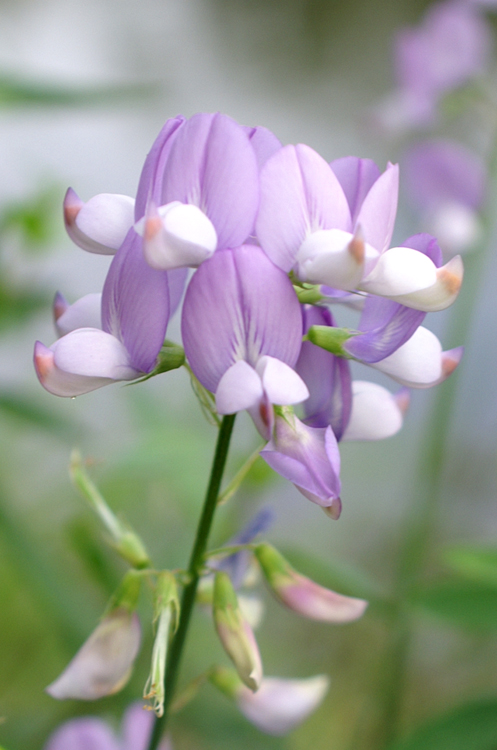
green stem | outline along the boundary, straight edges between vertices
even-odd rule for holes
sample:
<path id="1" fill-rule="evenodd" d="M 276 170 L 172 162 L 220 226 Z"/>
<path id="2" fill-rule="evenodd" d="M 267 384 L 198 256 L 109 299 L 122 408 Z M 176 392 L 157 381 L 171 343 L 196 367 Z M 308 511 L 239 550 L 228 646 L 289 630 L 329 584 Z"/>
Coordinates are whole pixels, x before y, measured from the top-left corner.
<path id="1" fill-rule="evenodd" d="M 166 667 L 164 713 L 162 717 L 156 720 L 149 745 L 147 750 L 156 750 L 167 724 L 170 708 L 174 695 L 181 659 L 195 600 L 200 574 L 204 564 L 204 559 L 209 535 L 217 505 L 218 497 L 230 443 L 231 436 L 236 415 L 228 415 L 223 417 L 220 427 L 209 483 L 190 559 L 188 570 L 190 581 L 184 588 L 182 598 L 179 625 L 171 643 Z"/>

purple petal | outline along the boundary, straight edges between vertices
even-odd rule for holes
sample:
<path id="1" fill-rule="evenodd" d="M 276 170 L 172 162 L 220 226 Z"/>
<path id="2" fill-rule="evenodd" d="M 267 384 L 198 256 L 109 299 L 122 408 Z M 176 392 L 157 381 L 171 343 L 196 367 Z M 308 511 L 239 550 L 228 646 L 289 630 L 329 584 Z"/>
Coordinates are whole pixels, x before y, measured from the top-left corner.
<path id="1" fill-rule="evenodd" d="M 44 750 L 122 750 L 114 734 L 104 721 L 97 718 L 89 717 L 75 719 L 68 721 L 58 728 L 51 736 L 45 746 Z M 137 747 L 136 750 L 142 750 Z"/>
<path id="2" fill-rule="evenodd" d="M 356 224 L 357 216 L 364 200 L 371 187 L 381 174 L 379 169 L 372 159 L 362 159 L 354 156 L 338 158 L 330 163 L 331 168 L 337 177 L 345 193 L 350 209 L 352 225 Z"/>
<path id="3" fill-rule="evenodd" d="M 266 355 L 274 357 L 293 367 L 298 357 L 301 345 L 302 325 L 300 307 L 291 283 L 286 275 L 271 262 L 259 247 L 246 245 L 232 250 L 219 250 L 196 271 L 187 289 L 182 316 L 182 334 L 186 355 L 196 376 L 209 391 L 216 392 L 221 377 L 237 360 L 244 360 L 255 368 L 260 357 Z"/>
<path id="4" fill-rule="evenodd" d="M 441 267 L 443 263 L 443 259 L 442 252 L 435 237 L 426 233 L 422 233 L 411 236 L 402 243 L 402 246 L 414 249 L 426 255 L 430 258 L 437 268 Z"/>
<path id="5" fill-rule="evenodd" d="M 113 259 L 104 286 L 102 298 L 102 319 L 103 329 L 118 338 L 124 345 L 129 353 L 130 363 L 138 370 L 148 373 L 154 368 L 157 356 L 164 340 L 169 317 L 169 284 L 167 272 L 152 269 L 144 259 L 141 248 L 141 239 L 132 228 L 128 234 L 125 241 Z"/>
<path id="6" fill-rule="evenodd" d="M 196 205 L 204 211 L 212 222 L 217 232 L 219 248 L 233 247 L 241 244 L 252 231 L 259 200 L 258 187 L 258 171 L 255 153 L 243 128 L 230 118 L 219 114 L 199 114 L 192 117 L 179 131 L 172 145 L 165 174 L 161 201 L 157 205 L 178 201 Z"/>
<path id="7" fill-rule="evenodd" d="M 351 380 L 350 367 L 346 359 L 337 357 L 310 342 L 304 342 L 302 346 L 296 369 L 306 384 L 310 393 L 310 397 L 304 404 L 305 423 L 313 427 L 326 427 L 330 424 L 336 437 L 339 441 L 349 420 L 351 405 Z M 304 311 L 304 334 L 313 325 L 333 325 L 334 321 L 329 311 L 318 307 L 305 306 Z"/>
<path id="8" fill-rule="evenodd" d="M 381 253 L 389 247 L 393 232 L 396 215 L 398 200 L 399 172 L 398 165 L 388 164 L 387 169 L 375 182 L 364 199 L 357 216 L 357 225 L 361 227 L 365 241 Z"/>
<path id="9" fill-rule="evenodd" d="M 474 153 L 458 142 L 439 139 L 431 141 L 425 141 L 410 148 L 405 155 L 402 164 L 404 179 L 412 199 L 422 211 L 433 212 L 440 205 L 457 203 L 475 210 L 479 210 L 483 202 L 486 184 L 486 169 L 482 160 Z"/>
<path id="10" fill-rule="evenodd" d="M 426 313 L 406 307 L 400 304 L 384 298 L 373 296 L 367 296 L 359 325 L 360 334 L 350 339 L 345 343 L 344 347 L 351 356 L 366 363 L 378 362 L 391 354 L 408 340 L 423 321 Z"/>
<path id="11" fill-rule="evenodd" d="M 189 270 L 188 268 L 181 268 L 168 272 L 168 281 L 170 305 L 170 317 L 172 317 L 180 305 L 185 288 Z"/>
<path id="12" fill-rule="evenodd" d="M 171 147 L 180 127 L 184 124 L 185 119 L 182 115 L 168 120 L 161 130 L 146 159 L 140 178 L 135 207 L 135 220 L 137 221 L 145 215 L 147 204 L 151 201 L 157 205 L 161 205 L 162 191 L 164 172 Z"/>
<path id="13" fill-rule="evenodd" d="M 143 704 L 138 702 L 133 704 L 127 709 L 123 719 L 123 750 L 147 750 L 154 722 L 154 714 L 150 711 L 146 710 Z"/>
<path id="14" fill-rule="evenodd" d="M 248 136 L 254 150 L 259 170 L 272 155 L 282 147 L 282 145 L 278 138 L 268 129 L 262 126 L 254 127 L 243 127 Z"/>
<path id="15" fill-rule="evenodd" d="M 309 233 L 321 229 L 342 229 L 350 232 L 351 224 L 347 200 L 338 180 L 329 165 L 314 151 L 303 144 L 283 147 L 269 159 L 261 173 L 261 196 L 259 212 L 256 224 L 256 233 L 264 250 L 277 266 L 288 272 L 293 266 L 299 247 Z"/>

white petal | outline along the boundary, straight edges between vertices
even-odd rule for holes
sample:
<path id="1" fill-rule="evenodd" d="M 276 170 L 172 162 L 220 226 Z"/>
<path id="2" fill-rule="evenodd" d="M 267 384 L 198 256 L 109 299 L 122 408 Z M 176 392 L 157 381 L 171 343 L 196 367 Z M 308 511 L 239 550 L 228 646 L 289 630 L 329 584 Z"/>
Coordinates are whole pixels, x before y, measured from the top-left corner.
<path id="1" fill-rule="evenodd" d="M 407 294 L 390 296 L 391 299 L 409 307 L 427 312 L 433 312 L 445 309 L 453 303 L 459 294 L 463 278 L 463 264 L 460 256 L 455 256 L 446 264 L 436 270 L 436 278 L 434 283 L 429 287 Z"/>
<path id="2" fill-rule="evenodd" d="M 118 609 L 104 618 L 80 649 L 59 678 L 46 689 L 51 696 L 58 699 L 94 700 L 115 693 L 125 685 L 129 677 L 131 668 L 140 646 L 141 635 L 140 626 L 137 616 L 123 609 Z"/>
<path id="3" fill-rule="evenodd" d="M 117 194 L 100 194 L 93 197 L 86 203 L 77 203 L 77 195 L 68 193 L 64 205 L 64 210 L 67 230 L 74 242 L 87 251 L 100 254 L 113 254 L 119 249 L 134 221 L 134 198 Z"/>
<path id="4" fill-rule="evenodd" d="M 312 283 L 324 284 L 333 288 L 346 290 L 355 288 L 362 277 L 366 254 L 378 255 L 375 250 L 350 233 L 337 229 L 315 231 L 302 243 L 297 256 L 297 272 L 300 279 Z"/>
<path id="5" fill-rule="evenodd" d="M 256 629 L 261 623 L 265 609 L 263 601 L 257 597 L 239 593 L 237 596 L 240 609 L 244 618 L 248 623 L 252 629 Z"/>
<path id="6" fill-rule="evenodd" d="M 288 733 L 302 722 L 316 709 L 323 699 L 329 687 L 329 678 L 323 674 L 311 678 L 299 680 L 291 680 L 275 678 L 264 678 L 258 691 L 253 694 L 248 688 L 242 687 L 237 697 L 238 706 L 247 719 L 264 732 L 274 735 L 282 735 Z"/>
<path id="7" fill-rule="evenodd" d="M 391 355 L 371 366 L 388 375 L 401 384 L 412 387 L 428 387 L 439 382 L 442 375 L 442 348 L 439 340 L 433 333 L 420 325 L 411 338 Z"/>
<path id="8" fill-rule="evenodd" d="M 437 278 L 437 269 L 433 262 L 424 253 L 405 247 L 395 247 L 382 254 L 371 272 L 362 281 L 359 288 L 364 291 L 387 297 L 395 297 L 426 289 L 433 285 Z"/>
<path id="9" fill-rule="evenodd" d="M 353 400 L 350 420 L 342 438 L 343 441 L 362 440 L 375 440 L 387 438 L 395 434 L 401 429 L 403 422 L 403 410 L 396 397 L 383 387 L 374 383 L 366 381 L 352 381 L 352 388 Z"/>
<path id="10" fill-rule="evenodd" d="M 137 376 L 137 370 L 130 365 L 128 352 L 122 343 L 112 335 L 101 330 L 90 328 L 82 328 L 71 332 L 54 343 L 51 348 L 54 354 L 54 363 L 57 368 L 65 372 L 88 377 L 109 378 L 115 380 L 128 380 Z"/>
<path id="11" fill-rule="evenodd" d="M 68 307 L 56 320 L 56 329 L 60 336 L 64 335 L 79 328 L 88 327 L 97 329 L 101 328 L 101 293 L 93 293 L 84 296 Z"/>
<path id="12" fill-rule="evenodd" d="M 197 206 L 185 204 L 175 201 L 160 208 L 146 217 L 145 221 L 138 224 L 136 230 L 143 233 L 144 239 L 144 254 L 149 265 L 160 270 L 169 270 L 185 267 L 197 267 L 205 260 L 212 255 L 217 246 L 217 233 L 211 221 Z"/>
<path id="13" fill-rule="evenodd" d="M 219 414 L 233 414 L 246 409 L 256 406 L 263 397 L 263 389 L 261 379 L 254 369 L 245 360 L 239 360 L 226 371 L 219 382 L 216 394 L 216 407 Z"/>
<path id="14" fill-rule="evenodd" d="M 262 381 L 263 388 L 272 404 L 283 405 L 289 405 L 299 403 L 309 398 L 309 392 L 307 387 L 301 377 L 288 365 L 280 360 L 266 355 L 260 358 L 256 366 L 256 370 Z"/>

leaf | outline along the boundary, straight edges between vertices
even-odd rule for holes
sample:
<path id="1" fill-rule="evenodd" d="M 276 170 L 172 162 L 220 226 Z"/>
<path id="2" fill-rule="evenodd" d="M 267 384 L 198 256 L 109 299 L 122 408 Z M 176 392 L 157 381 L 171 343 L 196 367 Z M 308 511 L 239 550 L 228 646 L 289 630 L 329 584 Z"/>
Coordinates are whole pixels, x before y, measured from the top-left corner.
<path id="1" fill-rule="evenodd" d="M 443 716 L 428 723 L 417 730 L 409 737 L 390 746 L 387 750 L 495 750 L 497 746 L 497 700 L 492 699 L 465 705 Z"/>
<path id="2" fill-rule="evenodd" d="M 454 625 L 471 630 L 483 631 L 497 628 L 497 587 L 454 579 L 449 581 L 437 584 L 417 591 L 413 598 L 412 602 L 440 618 Z"/>
<path id="3" fill-rule="evenodd" d="M 443 558 L 444 562 L 459 574 L 469 579 L 497 587 L 497 548 L 489 548 L 475 547 L 466 545 L 464 546 L 456 546 L 449 549 L 444 553 Z"/>

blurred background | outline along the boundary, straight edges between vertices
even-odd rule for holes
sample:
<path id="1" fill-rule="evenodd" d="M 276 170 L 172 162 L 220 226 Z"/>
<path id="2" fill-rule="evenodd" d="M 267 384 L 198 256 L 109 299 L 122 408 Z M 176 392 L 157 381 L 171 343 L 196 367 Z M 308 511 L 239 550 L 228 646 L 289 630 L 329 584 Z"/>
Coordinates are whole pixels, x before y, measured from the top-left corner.
<path id="1" fill-rule="evenodd" d="M 212 458 L 215 432 L 199 411 L 185 371 L 174 371 L 138 386 L 105 388 L 74 400 L 57 399 L 40 388 L 31 363 L 34 340 L 52 344 L 51 299 L 58 289 L 70 300 L 101 289 L 110 258 L 83 253 L 65 236 L 60 205 L 69 185 L 85 200 L 100 192 L 134 194 L 145 155 L 168 116 L 222 110 L 245 125 L 266 125 L 285 143 L 305 142 L 329 160 L 352 154 L 374 159 L 383 170 L 388 160 L 397 161 L 419 133 L 393 133 L 380 124 L 375 110 L 394 87 L 393 38 L 398 28 L 419 23 L 430 3 L 413 0 L 349 0 L 85 0 L 0 0 L 0 462 L 0 717 L 0 743 L 10 750 L 40 750 L 52 730 L 66 718 L 90 713 L 105 716 L 116 726 L 125 706 L 140 696 L 147 674 L 152 634 L 149 605 L 143 601 L 144 645 L 133 678 L 122 693 L 94 704 L 58 703 L 43 692 L 94 627 L 126 568 L 104 544 L 99 527 L 70 484 L 67 467 L 74 446 L 93 461 L 92 474 L 112 507 L 139 530 L 159 566 L 185 566 Z M 346 593 L 378 599 L 361 622 L 341 628 L 301 620 L 267 600 L 267 615 L 258 635 L 266 674 L 301 678 L 325 671 L 333 680 L 325 704 L 302 726 L 287 738 L 270 738 L 255 729 L 209 686 L 173 722 L 174 745 L 177 750 L 251 748 L 362 750 L 380 746 L 389 687 L 395 683 L 401 696 L 396 712 L 401 737 L 441 714 L 472 702 L 497 700 L 497 573 L 490 563 L 479 578 L 453 564 L 456 544 L 493 550 L 497 530 L 495 453 L 497 432 L 497 336 L 495 227 L 488 220 L 477 262 L 479 276 L 461 296 L 462 339 L 448 312 L 426 318 L 447 349 L 464 343 L 467 351 L 449 395 L 453 399 L 443 470 L 420 567 L 421 592 L 399 609 L 390 605 L 400 553 L 417 500 L 420 459 L 435 395 L 432 391 L 414 392 L 402 433 L 384 442 L 342 445 L 343 515 L 337 524 L 258 462 L 238 496 L 219 512 L 212 542 L 223 543 L 264 504 L 273 508 L 277 519 L 267 535 L 307 574 Z M 207 616 L 198 615 L 189 639 L 183 681 L 222 656 Z M 486 158 L 491 147 L 487 130 L 457 109 L 429 132 L 461 138 Z M 233 474 L 259 440 L 249 420 L 239 417 L 229 470 Z M 426 228 L 407 198 L 401 176 L 401 200 L 394 241 Z M 397 683 L 391 679 L 394 647 L 407 617 L 410 633 Z M 496 199 L 487 197 L 487 216 L 494 214 Z M 168 337 L 180 340 L 177 320 Z"/>

